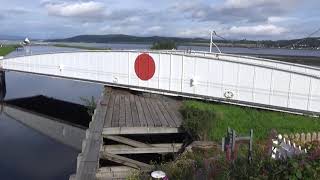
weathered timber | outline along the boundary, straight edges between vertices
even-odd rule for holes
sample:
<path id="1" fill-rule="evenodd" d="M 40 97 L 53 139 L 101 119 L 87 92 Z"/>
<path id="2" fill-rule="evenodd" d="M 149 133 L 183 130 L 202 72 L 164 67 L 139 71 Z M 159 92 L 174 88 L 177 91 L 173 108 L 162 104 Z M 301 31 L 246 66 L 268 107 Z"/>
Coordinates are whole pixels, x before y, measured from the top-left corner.
<path id="1" fill-rule="evenodd" d="M 102 132 L 107 109 L 105 108 L 104 108 L 109 102 L 110 97 L 106 95 L 112 90 L 108 89 L 105 89 L 95 111 L 91 122 L 86 132 L 86 136 L 83 142 L 83 145 L 82 152 L 78 157 L 78 162 L 77 166 L 78 166 L 75 178 L 77 180 L 91 180 L 95 179 L 96 175 L 96 171 L 98 167 L 100 151 L 102 144 Z"/>
<path id="2" fill-rule="evenodd" d="M 177 128 L 163 127 L 116 127 L 112 128 L 104 128 L 102 134 L 105 135 L 118 135 L 135 134 L 165 134 L 180 133 L 182 132 L 181 129 Z"/>
<path id="3" fill-rule="evenodd" d="M 101 158 L 112 161 L 117 162 L 117 163 L 125 165 L 136 169 L 140 169 L 144 170 L 148 169 L 152 169 L 152 166 L 148 164 L 131 159 L 121 156 L 109 153 L 103 153 L 101 157 Z"/>
<path id="4" fill-rule="evenodd" d="M 177 128 L 181 127 L 182 117 L 178 110 L 179 104 L 177 101 L 173 100 L 168 101 L 165 97 L 161 98 L 161 96 L 155 96 L 158 98 L 144 96 L 130 93 L 131 92 L 123 92 L 123 90 L 113 90 L 109 95 L 111 100 L 107 107 L 107 114 L 104 125 L 104 128 L 110 128 L 147 127 L 151 128 L 156 127 L 162 128 L 166 127 L 173 128 Z"/>
<path id="5" fill-rule="evenodd" d="M 153 144 L 149 145 L 152 147 L 147 147 L 137 148 L 126 145 L 109 145 L 103 146 L 101 153 L 121 154 L 141 154 L 156 153 L 160 154 L 165 153 L 174 153 L 178 152 L 181 148 L 182 144 L 180 143 L 178 144 Z"/>
<path id="6" fill-rule="evenodd" d="M 137 141 L 127 138 L 120 136 L 103 136 L 107 139 L 108 139 L 119 142 L 125 144 L 135 147 L 144 148 L 151 147 L 153 146 Z"/>
<path id="7" fill-rule="evenodd" d="M 126 177 L 130 175 L 130 173 L 134 171 L 135 169 L 130 167 L 124 166 L 112 166 L 110 167 L 102 167 L 97 170 L 96 177 L 97 180 L 102 180 L 119 179 L 126 179 Z"/>

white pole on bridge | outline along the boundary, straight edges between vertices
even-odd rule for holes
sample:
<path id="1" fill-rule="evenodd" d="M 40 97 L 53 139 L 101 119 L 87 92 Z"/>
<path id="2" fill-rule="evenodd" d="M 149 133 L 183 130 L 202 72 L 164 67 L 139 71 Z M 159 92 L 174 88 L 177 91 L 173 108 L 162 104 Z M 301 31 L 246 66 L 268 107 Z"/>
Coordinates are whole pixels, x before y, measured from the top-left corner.
<path id="1" fill-rule="evenodd" d="M 210 44 L 210 54 L 212 52 L 212 48 L 213 40 L 213 35 L 214 31 L 211 31 L 211 35 Z"/>
<path id="2" fill-rule="evenodd" d="M 216 32 L 214 31 L 215 30 L 211 31 L 210 47 L 210 53 L 212 53 L 212 45 L 214 45 L 217 49 L 219 53 L 222 53 L 220 49 L 213 41 L 213 35 L 216 35 L 217 36 Z"/>

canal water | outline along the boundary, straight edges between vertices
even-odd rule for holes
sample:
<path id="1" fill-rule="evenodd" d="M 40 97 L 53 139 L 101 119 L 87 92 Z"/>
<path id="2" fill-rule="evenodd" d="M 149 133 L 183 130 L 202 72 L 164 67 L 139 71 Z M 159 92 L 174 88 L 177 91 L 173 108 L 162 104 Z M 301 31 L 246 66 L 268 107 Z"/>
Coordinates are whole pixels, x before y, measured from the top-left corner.
<path id="1" fill-rule="evenodd" d="M 61 143 L 32 128 L 25 125 L 4 113 L 0 113 L 0 180 L 61 180 L 68 179 L 71 174 L 75 173 L 77 156 L 80 151 L 67 145 Z M 98 99 L 102 91 L 102 85 L 86 83 L 77 81 L 58 79 L 47 77 L 14 72 L 5 72 L 6 94 L 3 87 L 0 94 L 6 101 L 9 100 L 40 95 L 64 101 L 85 105 L 84 101 L 80 98 L 91 98 L 92 96 Z"/>
<path id="2" fill-rule="evenodd" d="M 296 49 L 294 50 L 288 49 L 266 48 L 250 48 L 230 47 L 220 47 L 220 49 L 223 53 L 244 54 L 271 55 L 294 56 L 305 56 L 320 57 L 320 50 L 300 50 Z M 110 48 L 114 50 L 124 50 L 131 49 L 142 50 L 140 49 L 146 50 L 150 49 L 152 45 L 150 44 L 141 44 L 111 43 L 68 43 L 66 44 L 74 45 L 85 46 L 101 48 Z M 189 49 L 197 51 L 209 51 L 209 44 L 208 42 L 208 46 L 178 46 L 179 51 L 180 50 L 189 50 Z M 217 52 L 217 49 L 213 48 L 213 52 Z"/>
<path id="3" fill-rule="evenodd" d="M 290 56 L 313 57 L 320 57 L 320 50 L 300 50 L 296 49 L 294 50 L 288 49 L 266 48 L 251 48 L 229 47 L 220 47 L 221 53 L 241 54 L 262 55 L 286 56 Z M 69 45 L 83 46 L 101 48 L 110 48 L 113 50 L 126 50 L 130 49 L 137 50 L 148 50 L 151 48 L 151 44 L 129 44 L 123 43 L 119 44 L 115 43 L 65 43 Z M 48 46 L 32 46 L 27 54 L 37 54 L 50 53 L 68 51 L 82 51 L 84 50 L 72 48 L 67 48 Z M 203 46 L 178 46 L 178 50 L 189 50 L 189 49 L 197 51 L 209 51 L 209 47 Z M 26 51 L 15 51 L 6 57 L 12 57 L 17 56 L 26 55 Z M 217 52 L 217 48 L 213 48 L 213 52 Z"/>

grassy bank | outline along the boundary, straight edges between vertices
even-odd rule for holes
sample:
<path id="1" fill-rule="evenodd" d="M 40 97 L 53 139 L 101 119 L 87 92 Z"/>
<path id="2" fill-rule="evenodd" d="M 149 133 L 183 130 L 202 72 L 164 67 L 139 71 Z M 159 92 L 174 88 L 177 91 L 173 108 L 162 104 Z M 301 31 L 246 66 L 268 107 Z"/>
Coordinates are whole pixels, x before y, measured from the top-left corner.
<path id="1" fill-rule="evenodd" d="M 212 122 L 205 124 L 210 127 L 206 128 L 208 132 L 208 138 L 211 140 L 220 141 L 223 136 L 225 136 L 227 128 L 230 127 L 234 129 L 239 133 L 248 134 L 251 127 L 254 131 L 254 135 L 255 139 L 260 140 L 267 138 L 272 128 L 281 133 L 288 133 L 292 132 L 296 133 L 303 132 L 310 132 L 314 131 L 318 132 L 320 129 L 320 123 L 319 118 L 315 118 L 278 112 L 268 111 L 251 108 L 228 105 L 209 103 L 202 102 L 198 101 L 191 101 L 189 100 L 184 102 L 182 109 L 184 116 L 187 114 L 184 111 L 191 109 L 197 110 L 201 113 L 201 117 L 203 117 L 205 113 L 210 114 L 216 114 L 213 116 L 207 116 L 207 120 Z M 189 115 L 188 119 L 192 118 L 196 121 L 198 116 L 191 116 Z"/>
<path id="2" fill-rule="evenodd" d="M 95 47 L 81 46 L 75 45 L 59 44 L 55 44 L 52 46 L 58 47 L 73 48 L 81 49 L 86 50 L 111 50 L 111 48 L 99 48 Z"/>
<path id="3" fill-rule="evenodd" d="M 0 56 L 5 56 L 15 50 L 18 46 L 16 45 L 6 45 L 2 47 L 0 47 Z"/>

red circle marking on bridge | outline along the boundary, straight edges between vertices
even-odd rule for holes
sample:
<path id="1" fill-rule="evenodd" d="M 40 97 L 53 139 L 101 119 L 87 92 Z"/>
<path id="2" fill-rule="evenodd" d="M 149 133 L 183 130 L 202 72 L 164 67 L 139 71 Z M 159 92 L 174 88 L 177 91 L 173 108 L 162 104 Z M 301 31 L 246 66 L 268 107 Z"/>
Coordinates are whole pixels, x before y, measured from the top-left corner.
<path id="1" fill-rule="evenodd" d="M 137 76 L 142 80 L 146 81 L 152 78 L 155 72 L 155 63 L 152 57 L 148 54 L 145 54 L 145 53 L 138 56 L 135 61 L 135 71 Z"/>

